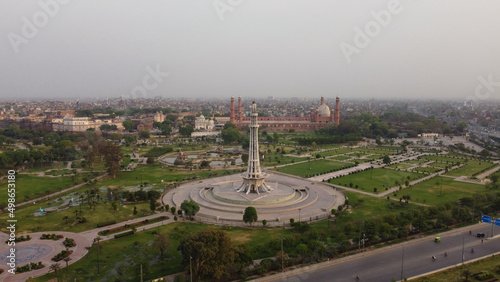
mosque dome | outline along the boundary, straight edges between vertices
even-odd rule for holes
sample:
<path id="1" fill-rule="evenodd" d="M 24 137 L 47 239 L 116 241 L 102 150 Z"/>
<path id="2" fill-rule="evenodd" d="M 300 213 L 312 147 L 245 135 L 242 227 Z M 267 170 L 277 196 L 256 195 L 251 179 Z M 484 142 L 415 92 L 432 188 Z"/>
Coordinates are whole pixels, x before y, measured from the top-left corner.
<path id="1" fill-rule="evenodd" d="M 321 104 L 317 109 L 319 117 L 320 116 L 330 116 L 331 112 L 330 113 L 330 108 L 325 104 Z"/>

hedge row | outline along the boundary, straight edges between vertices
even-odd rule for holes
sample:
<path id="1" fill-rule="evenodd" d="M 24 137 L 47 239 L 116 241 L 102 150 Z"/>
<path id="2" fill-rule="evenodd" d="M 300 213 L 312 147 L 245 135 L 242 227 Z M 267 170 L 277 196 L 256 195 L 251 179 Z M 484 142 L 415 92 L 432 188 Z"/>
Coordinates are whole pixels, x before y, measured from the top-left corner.
<path id="1" fill-rule="evenodd" d="M 112 220 L 114 221 L 110 221 L 97 223 L 97 228 L 106 226 L 111 225 L 116 223 L 116 221 Z"/>
<path id="2" fill-rule="evenodd" d="M 117 234 L 113 237 L 116 239 L 120 238 L 134 234 L 134 231 L 130 230 L 131 231 L 127 231 L 123 233 Z"/>

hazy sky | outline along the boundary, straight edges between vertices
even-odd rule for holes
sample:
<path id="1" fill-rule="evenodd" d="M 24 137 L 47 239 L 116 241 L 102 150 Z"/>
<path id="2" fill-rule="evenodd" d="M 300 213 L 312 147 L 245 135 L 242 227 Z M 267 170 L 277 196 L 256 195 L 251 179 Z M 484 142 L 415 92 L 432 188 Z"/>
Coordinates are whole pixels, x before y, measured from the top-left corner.
<path id="1" fill-rule="evenodd" d="M 0 8 L 0 98 L 59 98 L 155 96 L 174 97 L 223 97 L 238 96 L 315 97 L 388 98 L 451 98 L 464 99 L 469 96 L 482 100 L 500 98 L 500 2 L 493 0 L 472 1 L 454 0 L 433 1 L 413 0 L 390 1 L 368 0 L 279 0 L 154 0 L 45 0 L 35 1 L 1 0 Z"/>

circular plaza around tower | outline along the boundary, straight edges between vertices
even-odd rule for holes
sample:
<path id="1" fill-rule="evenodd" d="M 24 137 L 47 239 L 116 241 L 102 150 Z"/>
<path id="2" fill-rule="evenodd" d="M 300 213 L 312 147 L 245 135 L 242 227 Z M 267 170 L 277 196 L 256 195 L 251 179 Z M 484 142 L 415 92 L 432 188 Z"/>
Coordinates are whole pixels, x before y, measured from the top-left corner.
<path id="1" fill-rule="evenodd" d="M 320 182 L 313 182 L 297 177 L 271 172 L 265 182 L 274 190 L 270 192 L 248 193 L 237 192 L 243 181 L 240 174 L 225 176 L 187 183 L 166 193 L 163 198 L 163 203 L 178 208 L 184 200 L 193 200 L 199 204 L 201 210 L 195 215 L 195 220 L 215 224 L 238 226 L 244 226 L 243 214 L 246 207 L 253 206 L 257 210 L 259 222 L 265 219 L 268 226 L 280 226 L 289 224 L 289 219 L 293 218 L 297 221 L 307 222 L 327 218 L 331 213 L 331 209 L 336 209 L 339 205 L 343 205 L 346 197 L 339 191 Z"/>

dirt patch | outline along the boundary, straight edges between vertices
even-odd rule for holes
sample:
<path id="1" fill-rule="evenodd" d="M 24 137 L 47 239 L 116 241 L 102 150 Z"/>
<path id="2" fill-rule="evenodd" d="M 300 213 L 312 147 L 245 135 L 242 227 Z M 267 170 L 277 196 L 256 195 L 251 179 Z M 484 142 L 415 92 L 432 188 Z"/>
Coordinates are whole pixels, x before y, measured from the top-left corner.
<path id="1" fill-rule="evenodd" d="M 234 242 L 241 243 L 245 243 L 249 241 L 250 241 L 249 234 L 243 234 L 237 237 L 234 237 L 232 238 Z"/>

